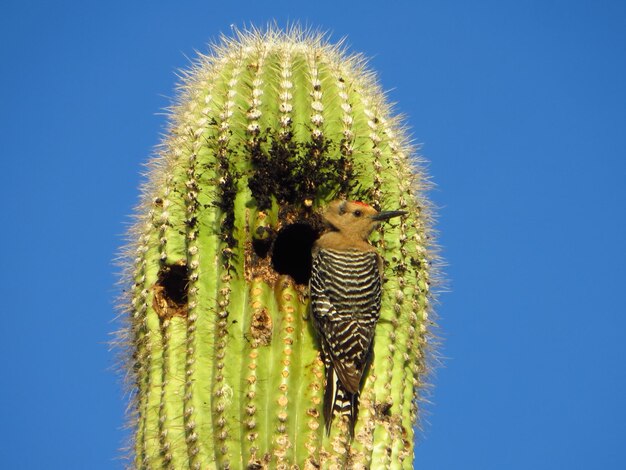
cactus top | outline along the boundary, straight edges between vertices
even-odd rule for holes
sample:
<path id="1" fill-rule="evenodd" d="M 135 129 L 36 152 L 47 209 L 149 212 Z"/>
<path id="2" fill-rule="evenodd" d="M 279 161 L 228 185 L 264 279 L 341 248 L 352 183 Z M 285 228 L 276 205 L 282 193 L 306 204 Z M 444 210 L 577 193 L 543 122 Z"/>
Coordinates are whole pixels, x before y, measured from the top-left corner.
<path id="1" fill-rule="evenodd" d="M 362 57 L 328 44 L 320 34 L 246 31 L 213 46 L 209 55 L 201 55 L 183 78 L 165 139 L 152 160 L 127 255 L 128 325 L 120 332 L 120 341 L 126 348 L 129 375 L 133 391 L 134 465 L 143 468 L 258 468 L 296 465 L 302 468 L 369 466 L 411 468 L 414 426 L 426 369 L 433 255 L 429 207 L 422 195 L 427 184 L 399 118 L 395 117 Z M 371 363 L 363 376 L 359 414 L 352 441 L 338 424 L 328 437 L 323 431 L 323 365 L 313 330 L 306 319 L 312 246 L 324 229 L 319 209 L 338 199 L 370 202 L 371 208 L 356 202 L 358 210 L 376 212 L 383 208 L 399 209 L 408 215 L 374 232 L 371 242 L 381 257 L 385 280 Z"/>

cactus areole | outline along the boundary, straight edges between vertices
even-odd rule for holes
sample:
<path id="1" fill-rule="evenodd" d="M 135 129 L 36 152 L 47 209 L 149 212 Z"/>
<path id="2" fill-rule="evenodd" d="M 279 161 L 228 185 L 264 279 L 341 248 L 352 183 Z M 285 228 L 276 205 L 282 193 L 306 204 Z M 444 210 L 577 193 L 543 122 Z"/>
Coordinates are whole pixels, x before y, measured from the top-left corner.
<path id="1" fill-rule="evenodd" d="M 391 115 L 389 105 L 362 59 L 327 43 L 322 36 L 298 31 L 270 31 L 241 32 L 213 47 L 209 55 L 201 55 L 183 79 L 166 136 L 151 164 L 127 255 L 127 324 L 121 332 L 132 395 L 133 467 L 154 469 L 369 468 L 412 468 L 415 427 L 424 380 L 429 340 L 430 282 L 433 256 L 428 205 L 422 197 L 427 184 L 399 119 Z M 372 358 L 361 382 L 358 417 L 352 437 L 346 421 L 336 417 L 327 435 L 323 413 L 324 371 L 319 342 L 308 311 L 312 244 L 326 230 L 319 212 L 335 199 L 364 201 L 377 210 L 394 209 L 407 213 L 384 224 L 369 239 L 383 260 L 382 305 L 374 336 Z"/>

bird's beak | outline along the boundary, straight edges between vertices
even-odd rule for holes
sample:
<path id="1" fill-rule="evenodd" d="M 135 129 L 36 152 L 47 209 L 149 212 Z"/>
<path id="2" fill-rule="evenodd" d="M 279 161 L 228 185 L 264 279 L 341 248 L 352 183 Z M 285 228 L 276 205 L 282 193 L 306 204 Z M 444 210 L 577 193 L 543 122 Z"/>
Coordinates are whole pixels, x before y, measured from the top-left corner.
<path id="1" fill-rule="evenodd" d="M 385 221 L 391 218 L 403 215 L 405 215 L 409 212 L 405 211 L 384 211 L 370 217 L 376 221 Z"/>

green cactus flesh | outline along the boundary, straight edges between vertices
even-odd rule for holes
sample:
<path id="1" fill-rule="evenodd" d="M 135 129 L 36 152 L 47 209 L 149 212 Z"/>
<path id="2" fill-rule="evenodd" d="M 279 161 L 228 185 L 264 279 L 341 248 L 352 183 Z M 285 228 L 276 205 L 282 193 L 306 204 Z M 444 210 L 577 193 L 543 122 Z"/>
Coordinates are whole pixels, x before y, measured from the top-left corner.
<path id="1" fill-rule="evenodd" d="M 128 368 L 133 392 L 133 465 L 139 468 L 412 468 L 414 432 L 426 366 L 425 359 L 429 338 L 430 269 L 433 257 L 428 207 L 422 197 L 426 182 L 398 118 L 393 117 L 381 91 L 360 57 L 347 55 L 338 47 L 328 45 L 321 36 L 299 32 L 251 31 L 223 41 L 207 56 L 201 56 L 184 78 L 166 138 L 152 162 L 135 226 L 131 233 L 129 323 L 124 332 L 129 351 Z M 354 439 L 350 439 L 346 423 L 336 417 L 327 436 L 322 415 L 324 369 L 317 340 L 308 315 L 307 285 L 311 263 L 309 250 L 323 229 L 318 210 L 336 198 L 366 201 L 377 209 L 408 210 L 408 216 L 381 226 L 371 239 L 385 260 L 383 304 L 375 335 L 373 359 L 363 381 Z"/>

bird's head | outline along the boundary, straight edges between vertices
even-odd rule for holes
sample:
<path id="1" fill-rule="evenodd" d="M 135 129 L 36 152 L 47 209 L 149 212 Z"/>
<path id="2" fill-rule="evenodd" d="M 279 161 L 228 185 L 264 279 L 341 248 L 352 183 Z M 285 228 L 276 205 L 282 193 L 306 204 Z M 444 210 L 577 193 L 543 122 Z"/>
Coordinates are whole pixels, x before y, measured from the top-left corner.
<path id="1" fill-rule="evenodd" d="M 333 229 L 340 232 L 349 237 L 356 237 L 362 240 L 366 240 L 379 223 L 394 217 L 407 214 L 407 211 L 385 211 L 379 212 L 368 204 L 355 201 L 335 200 L 329 204 L 323 214 L 324 221 Z"/>

